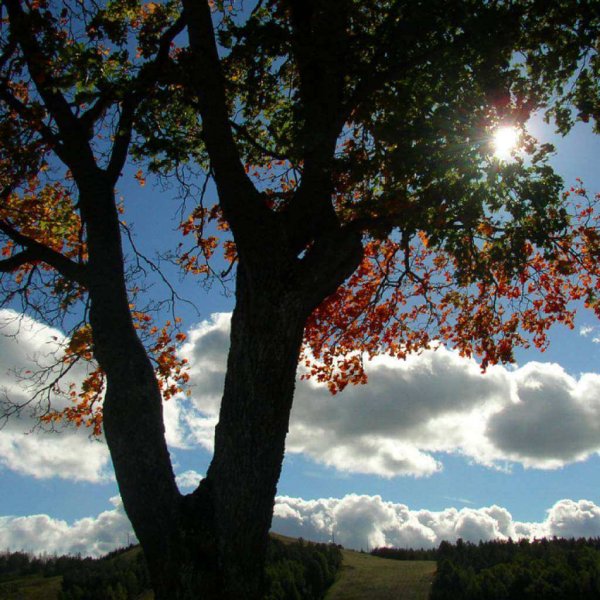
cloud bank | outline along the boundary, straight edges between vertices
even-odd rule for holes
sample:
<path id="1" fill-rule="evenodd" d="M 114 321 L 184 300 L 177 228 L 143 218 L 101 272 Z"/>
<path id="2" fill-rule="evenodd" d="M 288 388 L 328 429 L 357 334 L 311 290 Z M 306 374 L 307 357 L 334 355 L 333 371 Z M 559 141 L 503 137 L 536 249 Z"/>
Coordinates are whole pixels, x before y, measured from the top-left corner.
<path id="1" fill-rule="evenodd" d="M 583 460 L 600 451 L 600 374 L 586 373 L 574 378 L 557 364 L 530 362 L 519 368 L 493 367 L 482 375 L 476 362 L 442 347 L 399 361 L 385 355 L 368 362 L 369 385 L 351 387 L 332 397 L 324 385 L 313 381 L 298 381 L 286 451 L 301 454 L 340 471 L 389 477 L 402 476 L 429 476 L 441 470 L 444 453 L 459 454 L 479 464 L 498 469 L 517 462 L 527 468 L 552 469 Z M 181 353 L 190 363 L 191 398 L 179 397 L 164 404 L 167 438 L 171 448 L 191 448 L 201 446 L 211 451 L 221 397 L 229 338 L 229 314 L 220 313 L 192 328 Z M 69 429 L 57 435 L 36 433 L 24 435 L 35 423 L 30 419 L 11 420 L 0 433 L 0 465 L 36 477 L 60 477 L 98 482 L 110 477 L 108 453 L 104 444 L 88 440 L 88 432 Z M 0 387 L 17 399 L 26 397 L 25 384 L 15 378 L 14 368 L 25 370 L 34 358 L 41 362 L 62 339 L 61 333 L 24 318 L 17 332 L 12 311 L 0 311 L 0 323 L 7 314 L 13 318 L 9 337 L 0 336 Z"/>
<path id="2" fill-rule="evenodd" d="M 53 554 L 62 555 L 66 554 L 99 557 L 117 548 L 126 546 L 137 541 L 122 505 L 121 500 L 119 496 L 110 499 L 114 508 L 103 512 L 97 516 L 80 519 L 69 525 L 66 521 L 55 519 L 47 515 L 36 515 L 20 517 L 0 516 L 0 548 L 15 551 L 20 550 L 35 554 Z"/>
<path id="3" fill-rule="evenodd" d="M 477 508 L 448 508 L 442 511 L 412 510 L 404 504 L 383 501 L 382 497 L 352 494 L 341 498 L 306 500 L 300 498 L 280 497 L 276 499 L 272 529 L 281 534 L 329 543 L 332 539 L 348 548 L 368 550 L 380 546 L 390 546 L 410 548 L 434 548 L 443 540 L 455 542 L 458 538 L 475 543 L 481 540 L 556 537 L 600 537 L 600 507 L 591 501 L 564 499 L 557 502 L 547 512 L 544 521 L 531 523 L 515 521 L 509 511 L 499 506 Z M 96 516 L 79 520 L 71 524 L 43 515 L 20 517 L 0 517 L 0 548 L 34 553 L 81 554 L 97 557 L 136 540 L 119 498 L 110 499 L 115 507 Z"/>
<path id="4" fill-rule="evenodd" d="M 590 372 L 574 378 L 558 364 L 531 362 L 515 369 L 496 365 L 483 375 L 475 361 L 461 357 L 443 347 L 400 361 L 383 355 L 367 363 L 369 382 L 367 386 L 350 386 L 337 396 L 331 396 L 324 385 L 313 381 L 298 381 L 286 451 L 305 454 L 318 462 L 346 472 L 373 474 L 386 477 L 402 475 L 427 476 L 441 470 L 442 465 L 433 453 L 456 453 L 488 467 L 504 466 L 508 462 L 519 463 L 528 468 L 551 469 L 582 460 L 600 451 L 600 375 Z M 181 350 L 191 365 L 192 397 L 190 410 L 184 418 L 189 429 L 188 439 L 210 449 L 224 379 L 229 329 L 229 314 L 218 314 L 190 330 L 189 342 Z"/>
<path id="5" fill-rule="evenodd" d="M 304 500 L 299 498 L 279 497 L 276 501 L 273 524 L 273 530 L 286 535 L 319 541 L 330 541 L 334 535 L 336 542 L 350 548 L 370 549 L 381 546 L 389 546 L 409 548 L 436 548 L 442 540 L 454 542 L 459 538 L 475 543 L 481 540 L 553 537 L 594 537 L 600 535 L 600 507 L 588 500 L 575 501 L 568 499 L 559 500 L 546 513 L 546 518 L 540 522 L 516 522 L 507 509 L 495 505 L 481 508 L 448 508 L 442 511 L 412 510 L 403 504 L 386 502 L 380 496 L 352 495 L 339 499 Z"/>

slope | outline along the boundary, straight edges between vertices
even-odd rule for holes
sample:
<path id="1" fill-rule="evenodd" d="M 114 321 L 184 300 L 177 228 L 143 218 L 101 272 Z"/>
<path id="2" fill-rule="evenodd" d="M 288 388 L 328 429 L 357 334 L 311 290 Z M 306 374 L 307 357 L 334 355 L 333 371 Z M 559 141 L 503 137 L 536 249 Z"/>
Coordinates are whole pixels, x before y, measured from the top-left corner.
<path id="1" fill-rule="evenodd" d="M 427 600 L 436 567 L 436 561 L 402 561 L 379 558 L 366 554 L 349 550 L 343 550 L 344 560 L 342 567 L 340 578 L 330 589 L 326 596 L 326 600 Z"/>

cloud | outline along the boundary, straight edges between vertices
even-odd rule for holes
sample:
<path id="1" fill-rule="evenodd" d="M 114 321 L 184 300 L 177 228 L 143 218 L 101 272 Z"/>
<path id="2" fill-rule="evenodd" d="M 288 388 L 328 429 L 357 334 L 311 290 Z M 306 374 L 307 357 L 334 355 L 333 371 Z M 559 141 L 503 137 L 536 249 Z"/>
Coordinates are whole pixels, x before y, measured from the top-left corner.
<path id="1" fill-rule="evenodd" d="M 596 326 L 584 325 L 579 328 L 579 334 L 583 337 L 587 337 L 594 332 L 598 331 L 598 327 Z M 594 343 L 600 343 L 600 336 L 594 335 L 591 340 Z"/>
<path id="2" fill-rule="evenodd" d="M 547 512 L 544 521 L 531 523 L 515 521 L 509 511 L 496 505 L 479 508 L 448 508 L 442 511 L 414 510 L 401 503 L 387 502 L 377 495 L 373 496 L 351 494 L 344 497 L 308 500 L 283 496 L 276 498 L 272 530 L 282 534 L 314 541 L 328 542 L 333 539 L 348 548 L 368 550 L 379 546 L 389 546 L 409 548 L 435 548 L 444 540 L 455 542 L 458 538 L 475 543 L 481 540 L 556 537 L 589 537 L 600 536 L 600 507 L 589 500 L 564 499 L 557 502 Z M 45 515 L 18 517 L 0 517 L 0 548 L 35 553 L 79 554 L 97 557 L 136 540 L 119 497 L 111 498 L 113 508 L 93 517 L 81 519 L 71 524 Z M 189 470 L 178 477 L 179 483 L 195 480 L 198 474 Z"/>
<path id="3" fill-rule="evenodd" d="M 437 350 L 409 356 L 404 362 L 382 355 L 367 362 L 368 385 L 350 387 L 333 397 L 324 385 L 314 381 L 298 380 L 286 451 L 301 454 L 344 473 L 361 473 L 386 477 L 405 476 L 429 476 L 443 469 L 443 454 L 456 453 L 485 466 L 501 469 L 516 462 L 528 468 L 551 469 L 582 460 L 600 451 L 600 374 L 588 373 L 573 377 L 556 364 L 530 362 L 519 368 L 492 367 L 483 375 L 477 363 L 441 346 Z M 189 360 L 192 397 L 178 397 L 164 404 L 167 439 L 172 448 L 191 448 L 199 445 L 211 452 L 224 381 L 230 314 L 220 313 L 192 328 L 180 354 Z M 97 482 L 108 477 L 108 453 L 104 444 L 88 441 L 86 431 L 67 430 L 59 435 L 22 434 L 32 428 L 33 420 L 11 421 L 0 433 L 0 465 L 38 477 L 58 476 Z M 39 362 L 61 341 L 61 333 L 24 318 L 20 330 L 12 337 L 0 338 L 0 363 L 24 370 L 35 356 Z M 14 396 L 24 398 L 26 391 L 10 369 L 0 372 L 0 384 Z M 1 314 L 13 316 L 17 314 L 4 310 Z"/>
<path id="4" fill-rule="evenodd" d="M 561 537 L 600 537 L 600 507 L 588 500 L 581 500 L 578 502 L 566 499 L 558 502 L 548 511 L 548 517 L 546 521 L 547 527 L 547 535 Z"/>
<path id="5" fill-rule="evenodd" d="M 370 382 L 365 386 L 349 386 L 341 393 L 331 397 L 325 385 L 312 381 L 298 381 L 287 443 L 287 452 L 300 453 L 342 472 L 363 473 L 391 477 L 400 475 L 429 476 L 443 469 L 440 453 L 456 453 L 489 467 L 504 468 L 507 463 L 519 463 L 529 468 L 550 469 L 585 459 L 600 450 L 600 401 L 600 375 L 589 373 L 574 378 L 557 364 L 530 362 L 518 368 L 494 366 L 483 375 L 477 363 L 441 346 L 435 351 L 427 351 L 401 361 L 382 355 L 366 363 Z M 190 362 L 193 384 L 191 409 L 185 417 L 189 428 L 188 439 L 210 450 L 222 391 L 229 338 L 229 314 L 220 313 L 192 329 L 182 353 Z"/>
<path id="6" fill-rule="evenodd" d="M 35 428 L 38 423 L 36 416 L 25 410 L 20 415 L 9 418 L 0 431 L 0 466 L 38 478 L 58 477 L 79 481 L 101 482 L 112 478 L 107 447 L 103 441 L 90 439 L 88 430 L 70 427 L 57 432 L 42 431 Z M 60 331 L 41 324 L 30 318 L 4 308 L 0 313 L 0 394 L 12 402 L 24 403 L 30 398 L 35 389 L 34 373 L 45 368 L 51 371 L 65 338 Z M 85 374 L 85 367 L 76 364 L 69 374 L 69 381 L 81 381 Z M 54 393 L 52 400 L 54 408 L 59 409 L 69 400 Z"/>
<path id="7" fill-rule="evenodd" d="M 281 497 L 276 499 L 273 523 L 273 530 L 286 535 L 319 541 L 335 541 L 349 548 L 366 549 L 381 546 L 389 546 L 411 548 L 436 548 L 442 540 L 454 542 L 459 538 L 475 543 L 481 540 L 556 537 L 591 537 L 600 535 L 600 507 L 587 500 L 574 501 L 566 499 L 558 501 L 548 512 L 543 522 L 531 523 L 514 521 L 509 511 L 496 505 L 480 508 L 448 508 L 442 511 L 412 510 L 403 504 L 384 501 L 381 497 L 351 494 L 339 499 L 304 500 L 299 498 Z"/>
<path id="8" fill-rule="evenodd" d="M 549 467 L 559 467 L 568 462 L 583 460 L 600 447 L 600 374 L 584 374 L 577 380 L 565 373 L 558 365 L 535 363 L 529 363 L 513 375 L 518 391 L 518 397 L 516 401 L 506 405 L 488 421 L 487 435 L 497 448 L 505 452 L 507 459 L 521 462 L 526 466 Z"/>
<path id="9" fill-rule="evenodd" d="M 58 477 L 77 481 L 100 482 L 114 479 L 108 449 L 103 438 L 91 439 L 89 429 L 68 426 L 53 432 L 41 429 L 36 415 L 26 409 L 18 416 L 11 416 L 0 430 L 0 466 L 20 473 L 38 478 Z M 66 341 L 64 333 L 11 310 L 1 309 L 0 314 L 0 396 L 18 404 L 25 404 L 36 390 L 35 373 L 47 368 L 48 373 L 57 372 L 53 367 Z M 189 426 L 185 416 L 187 407 L 184 399 L 177 398 L 163 404 L 163 410 L 167 443 L 173 448 L 188 448 Z M 67 390 L 70 382 L 79 384 L 86 375 L 85 365 L 76 364 L 70 371 L 62 387 Z M 52 407 L 59 410 L 70 401 L 62 395 L 52 394 Z M 33 402 L 30 407 L 35 410 Z"/>
<path id="10" fill-rule="evenodd" d="M 36 554 L 48 553 L 61 555 L 65 554 L 90 556 L 95 557 L 101 556 L 117 548 L 126 546 L 137 541 L 119 497 L 115 497 L 110 499 L 114 508 L 103 512 L 95 517 L 82 518 L 70 525 L 65 521 L 51 518 L 47 515 L 38 515 L 19 517 L 0 517 L 0 547 L 14 551 L 20 550 Z"/>
<path id="11" fill-rule="evenodd" d="M 187 470 L 176 476 L 176 482 L 180 490 L 191 490 L 196 488 L 204 476 L 193 470 Z"/>

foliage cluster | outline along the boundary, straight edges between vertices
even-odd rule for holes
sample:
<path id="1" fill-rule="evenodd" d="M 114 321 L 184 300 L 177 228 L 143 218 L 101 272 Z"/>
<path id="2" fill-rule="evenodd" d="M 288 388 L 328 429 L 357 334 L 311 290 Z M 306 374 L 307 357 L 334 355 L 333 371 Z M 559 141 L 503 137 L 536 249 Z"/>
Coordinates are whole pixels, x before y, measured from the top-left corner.
<path id="1" fill-rule="evenodd" d="M 432 586 L 431 600 L 587 600 L 600 597 L 600 539 L 555 539 L 536 540 L 483 542 L 478 545 L 458 541 L 455 546 L 443 541 L 438 550 L 438 570 Z"/>
<path id="2" fill-rule="evenodd" d="M 62 590 L 59 596 L 59 600 L 132 600 L 138 598 L 141 593 L 150 587 L 149 577 L 144 557 L 140 551 L 133 559 L 126 557 L 118 557 L 111 560 L 103 560 L 83 559 L 76 568 L 70 569 L 63 574 Z"/>
<path id="3" fill-rule="evenodd" d="M 307 544 L 300 540 L 296 543 L 286 544 L 276 539 L 272 539 L 268 548 L 266 573 L 268 584 L 268 590 L 264 600 L 317 600 L 323 598 L 327 589 L 332 585 L 342 562 L 342 553 L 338 546 L 331 544 Z"/>

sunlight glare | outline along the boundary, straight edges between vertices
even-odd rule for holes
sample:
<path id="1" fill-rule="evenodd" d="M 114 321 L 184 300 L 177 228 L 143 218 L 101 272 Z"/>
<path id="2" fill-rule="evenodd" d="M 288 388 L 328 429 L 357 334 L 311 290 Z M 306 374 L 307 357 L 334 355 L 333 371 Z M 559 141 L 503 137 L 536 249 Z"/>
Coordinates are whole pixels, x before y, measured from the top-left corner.
<path id="1" fill-rule="evenodd" d="M 493 135 L 493 140 L 494 154 L 497 158 L 504 159 L 510 157 L 512 150 L 514 150 L 519 140 L 519 133 L 516 127 L 510 126 L 504 126 L 496 130 Z"/>

